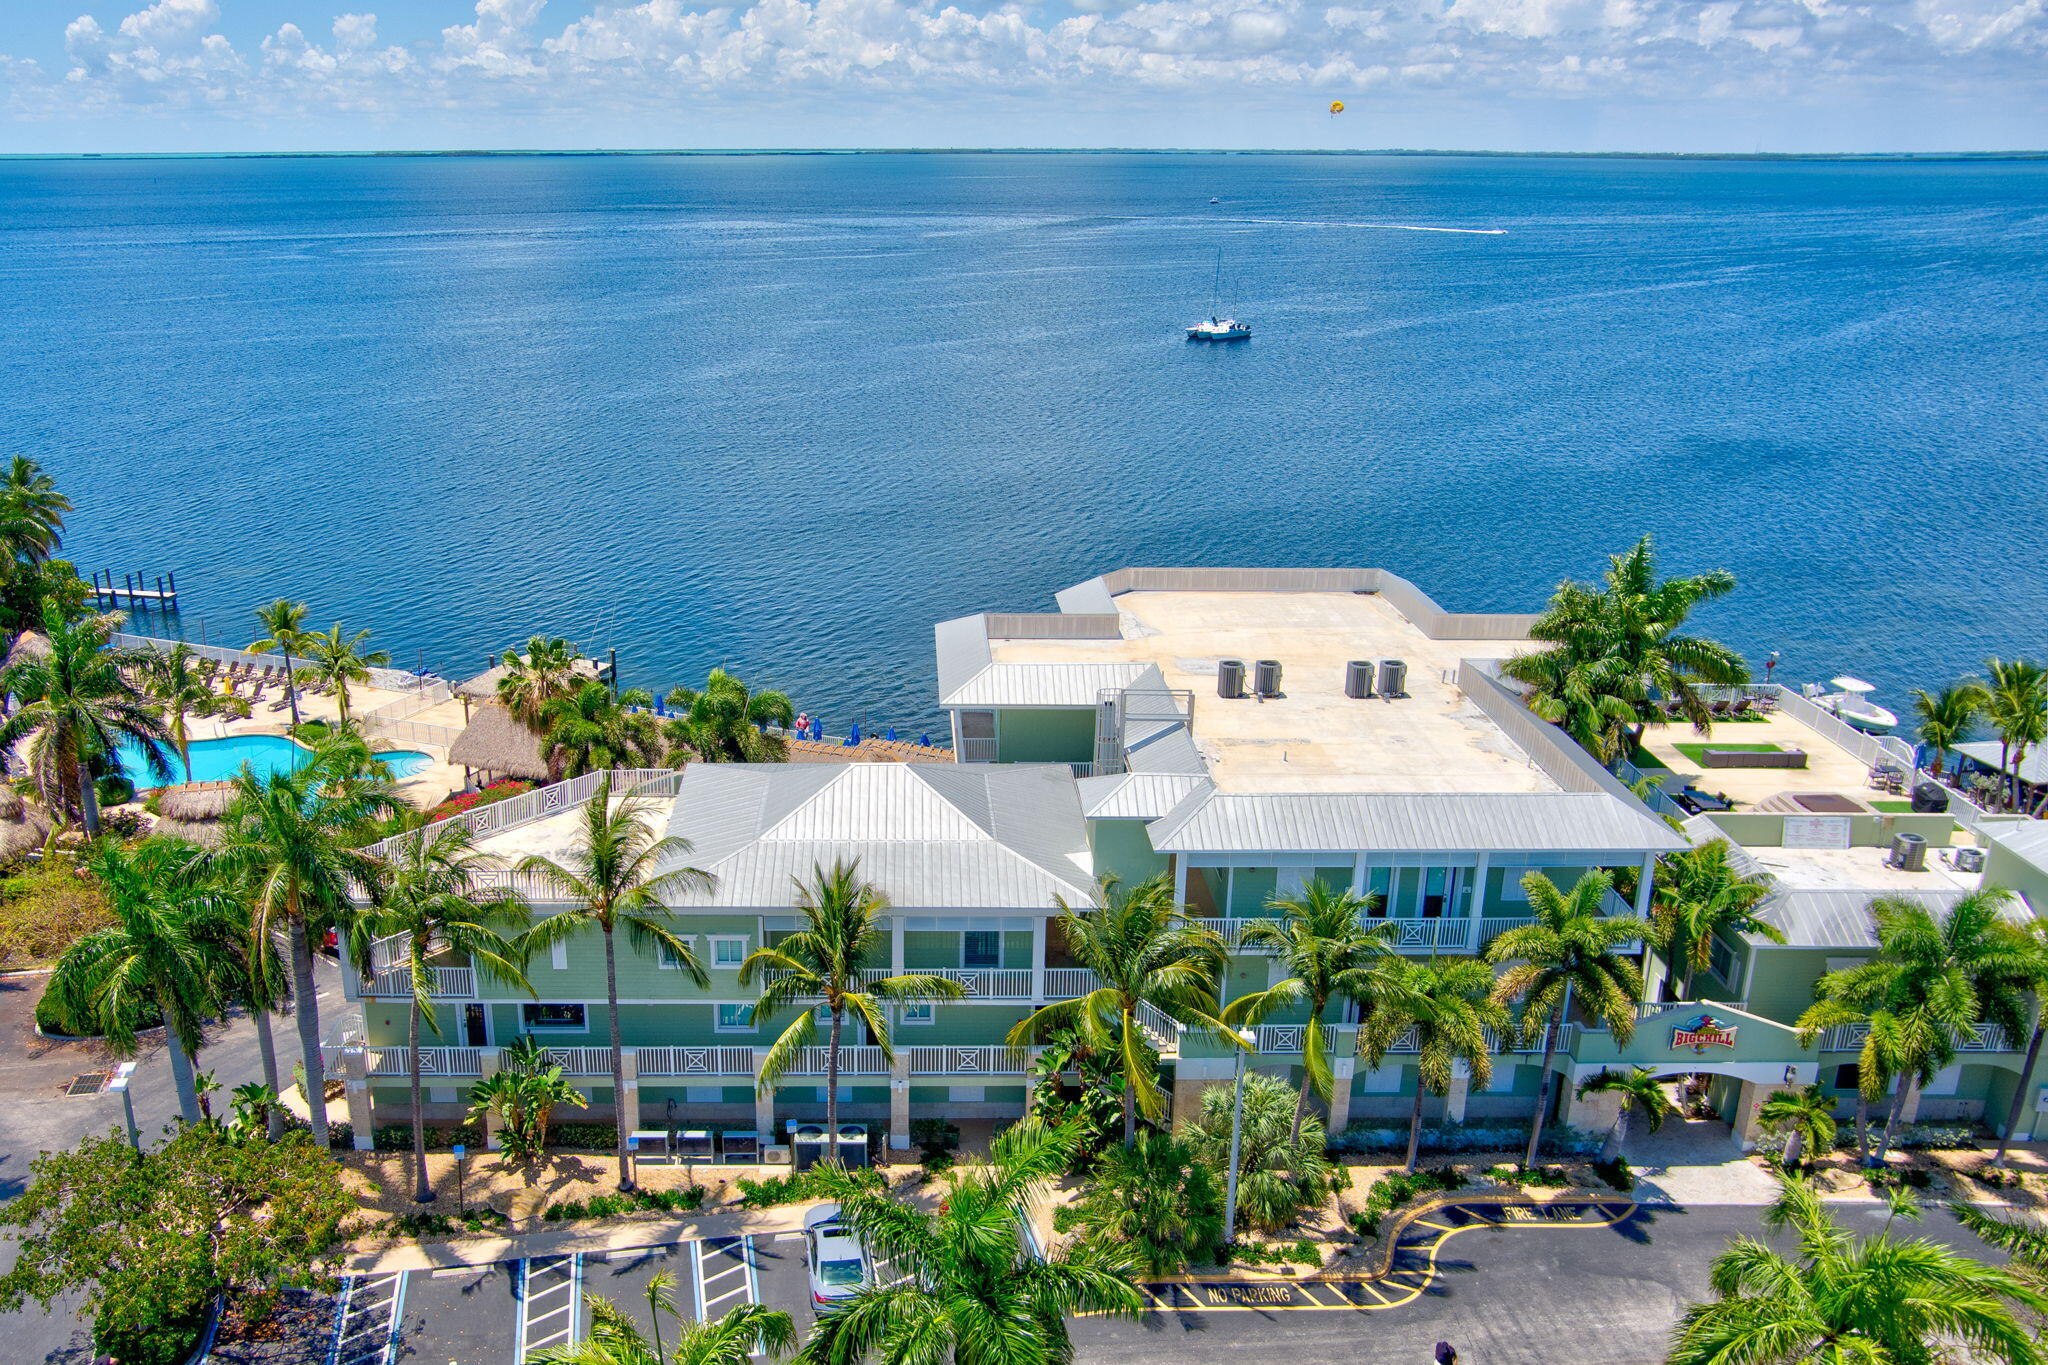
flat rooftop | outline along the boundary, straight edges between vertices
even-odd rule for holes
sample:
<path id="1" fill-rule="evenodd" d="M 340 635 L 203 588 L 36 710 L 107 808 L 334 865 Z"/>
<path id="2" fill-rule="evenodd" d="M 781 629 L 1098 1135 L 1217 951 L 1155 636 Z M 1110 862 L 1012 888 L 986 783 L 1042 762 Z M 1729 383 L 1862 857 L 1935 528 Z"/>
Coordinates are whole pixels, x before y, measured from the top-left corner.
<path id="1" fill-rule="evenodd" d="M 1959 894 L 1977 889 L 1981 875 L 1960 873 L 1942 862 L 1940 855 L 1951 850 L 1929 847 L 1924 870 L 1916 872 L 1901 871 L 1889 865 L 1887 847 L 1817 848 L 1746 847 L 1746 853 L 1786 891 L 1848 891 L 1874 896 L 1895 892 L 1949 892 Z"/>
<path id="2" fill-rule="evenodd" d="M 1461 660 L 1502 658 L 1530 647 L 1518 641 L 1431 639 L 1380 593 L 1344 591 L 1135 591 L 1113 598 L 1122 628 L 1118 639 L 991 639 L 988 646 L 996 664 L 1156 665 L 1169 688 L 1187 690 L 1193 695 L 1193 736 L 1220 791 L 1267 793 L 1530 793 L 1562 790 L 1460 691 L 1454 681 Z M 1282 695 L 1268 701 L 1217 697 L 1217 666 L 1225 657 L 1246 661 L 1248 687 L 1254 661 L 1273 658 L 1282 664 Z M 1353 700 L 1343 694 L 1346 662 L 1388 658 L 1407 662 L 1406 698 Z"/>
<path id="3" fill-rule="evenodd" d="M 1716 721 L 1705 736 L 1684 722 L 1648 726 L 1641 747 L 1672 773 L 1663 782 L 1666 792 L 1676 793 L 1687 786 L 1728 797 L 1739 811 L 1770 804 L 1769 809 L 1793 810 L 1775 797 L 1805 795 L 1833 795 L 1863 805 L 1907 800 L 1870 786 L 1870 765 L 1788 714 L 1777 712 L 1749 719 Z M 1701 748 L 1764 749 L 1805 752 L 1805 768 L 1706 768 L 1699 758 Z M 1656 768 L 1644 768 L 1647 775 L 1658 776 Z M 1809 813 L 1852 813 L 1814 810 Z"/>

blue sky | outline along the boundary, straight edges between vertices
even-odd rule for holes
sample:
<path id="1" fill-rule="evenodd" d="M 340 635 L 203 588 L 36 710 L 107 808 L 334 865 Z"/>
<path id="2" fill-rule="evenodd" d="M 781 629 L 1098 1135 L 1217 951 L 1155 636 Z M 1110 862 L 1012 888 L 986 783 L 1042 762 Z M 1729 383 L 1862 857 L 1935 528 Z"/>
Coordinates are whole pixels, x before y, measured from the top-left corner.
<path id="1" fill-rule="evenodd" d="M 1513 150 L 1914 151 L 2048 147 L 2048 0 L 1049 0 L 646 0 L 618 4 L 558 0 L 0 0 L 0 152 L 275 150 L 478 147 L 1086 146 L 1495 148 Z"/>

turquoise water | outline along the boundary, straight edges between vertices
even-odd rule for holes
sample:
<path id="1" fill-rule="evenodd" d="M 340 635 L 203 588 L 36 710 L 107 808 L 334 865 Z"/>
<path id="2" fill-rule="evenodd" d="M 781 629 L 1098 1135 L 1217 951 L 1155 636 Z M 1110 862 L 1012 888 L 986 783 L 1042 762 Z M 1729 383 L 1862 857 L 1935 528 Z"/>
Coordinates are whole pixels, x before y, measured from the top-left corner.
<path id="1" fill-rule="evenodd" d="M 1794 682 L 1852 673 L 1879 683 L 1882 703 L 2048 641 L 2048 482 L 2038 471 L 2048 412 L 2048 165 L 1383 157 L 1111 155 L 0 162 L 0 432 L 50 467 L 78 505 L 65 548 L 85 569 L 178 573 L 188 635 L 246 643 L 260 602 L 305 599 L 315 623 L 370 627 L 399 664 L 464 677 L 536 630 L 619 651 L 624 682 L 665 688 L 723 664 L 788 691 L 830 730 L 926 724 L 934 708 L 931 623 L 968 612 L 1049 609 L 1053 590 L 1124 564 L 1373 564 L 1405 574 L 1454 610 L 1522 610 L 1650 530 L 1673 569 L 1732 568 L 1743 586 L 1700 623 Z M 1208 311 L 1218 251 L 1247 344 L 1194 347 L 1180 330 Z"/>
<path id="2" fill-rule="evenodd" d="M 191 773 L 189 779 L 174 749 L 170 753 L 174 781 L 218 781 L 235 777 L 246 763 L 261 777 L 279 771 L 294 771 L 308 761 L 311 751 L 283 736 L 247 735 L 195 741 L 190 744 Z M 430 755 L 417 751 L 388 751 L 377 754 L 400 780 L 421 771 L 433 761 Z M 125 742 L 119 750 L 120 765 L 140 790 L 157 785 L 139 748 Z"/>

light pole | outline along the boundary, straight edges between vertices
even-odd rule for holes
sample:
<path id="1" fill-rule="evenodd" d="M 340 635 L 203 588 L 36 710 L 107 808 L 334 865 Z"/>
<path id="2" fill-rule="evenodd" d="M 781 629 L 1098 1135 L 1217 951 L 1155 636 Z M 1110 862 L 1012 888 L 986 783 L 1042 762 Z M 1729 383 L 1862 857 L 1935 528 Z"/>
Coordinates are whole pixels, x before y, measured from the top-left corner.
<path id="1" fill-rule="evenodd" d="M 1234 1031 L 1234 1035 L 1242 1044 L 1236 1056 L 1233 1115 L 1227 1180 L 1225 1245 L 1234 1244 L 1239 1172 L 1244 1084 L 1247 1054 L 1256 1047 L 1256 1033 L 1248 1028 Z"/>
<path id="2" fill-rule="evenodd" d="M 113 1077 L 109 1082 L 107 1088 L 120 1094 L 123 1104 L 127 1130 L 132 1147 L 139 1158 L 140 1154 L 139 1132 L 134 1114 L 130 1080 L 136 1068 L 136 1062 L 125 1062 L 118 1066 Z"/>

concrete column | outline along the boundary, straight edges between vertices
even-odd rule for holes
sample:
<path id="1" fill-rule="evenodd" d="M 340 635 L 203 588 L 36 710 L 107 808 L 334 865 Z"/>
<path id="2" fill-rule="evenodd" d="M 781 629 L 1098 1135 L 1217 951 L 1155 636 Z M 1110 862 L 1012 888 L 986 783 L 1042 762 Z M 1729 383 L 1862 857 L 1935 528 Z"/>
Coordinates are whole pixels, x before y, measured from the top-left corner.
<path id="1" fill-rule="evenodd" d="M 1048 922 L 1042 915 L 1034 919 L 1032 933 L 1032 1000 L 1034 1004 L 1043 1004 L 1045 999 Z"/>
<path id="2" fill-rule="evenodd" d="M 1330 1058 L 1333 1076 L 1333 1087 L 1328 1109 L 1327 1132 L 1332 1138 L 1348 1125 L 1353 1083 L 1357 1061 L 1355 1055 L 1341 1055 Z"/>
<path id="3" fill-rule="evenodd" d="M 1044 1052 L 1043 1047 L 1033 1046 L 1028 1049 L 1027 1073 L 1025 1077 L 1024 1100 L 1024 1112 L 1026 1117 L 1030 1117 L 1035 1101 L 1035 1068 Z"/>
<path id="4" fill-rule="evenodd" d="M 364 1050 L 358 1046 L 342 1050 L 341 1067 L 344 1082 L 346 1106 L 352 1133 L 352 1145 L 355 1151 L 374 1151 L 374 1132 L 375 1122 L 373 1100 L 366 1072 L 367 1064 Z"/>
<path id="5" fill-rule="evenodd" d="M 1621 1097 L 1613 1092 L 1597 1093 L 1580 1098 L 1576 1093 L 1576 1086 L 1581 1078 L 1566 1069 L 1559 1072 L 1558 1083 L 1563 1089 L 1560 1116 L 1562 1122 L 1585 1131 L 1604 1134 L 1612 1127 L 1620 1111 Z M 1598 1068 L 1589 1068 L 1587 1075 L 1597 1074 Z"/>
<path id="6" fill-rule="evenodd" d="M 775 1124 L 774 1103 L 774 1089 L 771 1087 L 765 1090 L 757 1089 L 755 1104 L 755 1124 L 764 1144 L 779 1141 Z M 765 1063 L 768 1049 L 756 1047 L 753 1051 L 754 1074 L 758 1078 Z"/>
<path id="7" fill-rule="evenodd" d="M 1639 881 L 1634 908 L 1637 917 L 1647 918 L 1650 912 L 1651 901 L 1656 865 L 1656 855 L 1645 855 L 1640 872 Z"/>
<path id="8" fill-rule="evenodd" d="M 1461 1061 L 1455 1063 L 1450 1086 L 1445 1097 L 1445 1118 L 1448 1123 L 1463 1123 L 1472 1080 L 1469 1066 Z"/>
<path id="9" fill-rule="evenodd" d="M 495 1111 L 486 1111 L 484 1116 L 485 1150 L 494 1152 L 502 1150 L 502 1122 Z M 500 1071 L 501 1051 L 497 1047 L 480 1048 L 480 1079 L 493 1076 Z"/>
<path id="10" fill-rule="evenodd" d="M 889 1143 L 890 1150 L 907 1150 L 910 1145 L 910 1074 L 909 1049 L 898 1049 L 891 1065 L 889 1092 L 890 1096 Z"/>
<path id="11" fill-rule="evenodd" d="M 1730 1117 L 1734 1138 L 1744 1151 L 1754 1150 L 1760 1133 L 1759 1110 L 1772 1094 L 1784 1087 L 1780 1084 L 1767 1084 L 1745 1080 L 1738 1088 L 1734 1107 L 1735 1111 Z"/>
<path id="12" fill-rule="evenodd" d="M 891 964 L 892 974 L 901 975 L 905 970 L 905 937 L 904 916 L 898 915 L 891 918 Z"/>
<path id="13" fill-rule="evenodd" d="M 622 1073 L 624 1080 L 624 1089 L 614 1097 L 615 1114 L 624 1115 L 629 1129 L 640 1128 L 639 1101 L 639 1081 L 637 1055 L 638 1049 L 633 1047 L 621 1048 Z"/>
<path id="14" fill-rule="evenodd" d="M 1486 888 L 1490 867 L 1490 854 L 1482 850 L 1477 856 L 1477 862 L 1471 874 L 1474 880 L 1470 906 L 1470 926 L 1467 943 L 1467 952 L 1477 953 L 1485 946 L 1483 940 L 1483 921 L 1486 904 Z"/>

